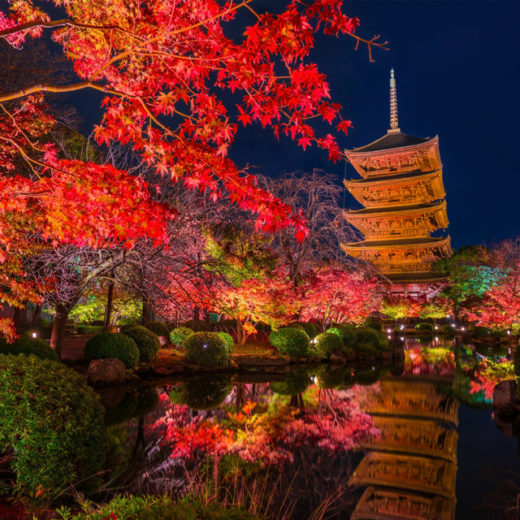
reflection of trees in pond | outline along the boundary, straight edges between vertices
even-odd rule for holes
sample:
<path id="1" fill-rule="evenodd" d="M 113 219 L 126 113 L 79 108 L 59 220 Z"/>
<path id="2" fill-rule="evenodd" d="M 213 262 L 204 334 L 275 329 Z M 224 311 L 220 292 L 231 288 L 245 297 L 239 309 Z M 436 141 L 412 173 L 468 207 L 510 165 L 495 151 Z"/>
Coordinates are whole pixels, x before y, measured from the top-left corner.
<path id="1" fill-rule="evenodd" d="M 174 404 L 185 404 L 189 407 L 196 410 L 210 410 L 216 408 L 222 404 L 231 391 L 230 379 L 227 376 L 219 379 L 199 379 L 187 381 L 175 387 L 170 393 L 170 398 Z"/>
<path id="2" fill-rule="evenodd" d="M 270 387 L 273 392 L 283 395 L 289 395 L 293 396 L 305 392 L 311 382 L 311 378 L 307 369 L 300 367 L 291 367 L 284 380 L 281 382 L 270 383 Z"/>
<path id="3" fill-rule="evenodd" d="M 134 388 L 118 387 L 99 390 L 100 395 L 105 408 L 105 421 L 107 425 L 116 425 L 134 417 L 139 417 L 144 416 L 151 412 L 158 405 L 158 394 L 156 388 L 143 386 Z"/>
<path id="4" fill-rule="evenodd" d="M 405 350 L 405 373 L 417 375 L 428 375 L 451 376 L 454 374 L 456 365 L 455 359 L 455 355 L 450 348 L 442 347 L 423 347 L 421 348 L 413 347 Z"/>
<path id="5" fill-rule="evenodd" d="M 284 496 L 301 499 L 301 511 L 307 513 L 330 494 L 345 486 L 352 464 L 349 450 L 378 432 L 373 428 L 371 418 L 359 410 L 356 394 L 352 391 L 324 390 L 312 384 L 304 393 L 298 407 L 292 406 L 290 398 L 272 393 L 264 385 L 264 392 L 257 394 L 257 401 L 251 401 L 255 385 L 241 384 L 247 403 L 237 412 L 234 405 L 234 392 L 221 408 L 209 411 L 196 411 L 184 404 L 173 404 L 166 393 L 161 394 L 159 406 L 146 422 L 145 433 L 147 448 L 136 487 L 142 490 L 183 492 L 207 485 L 209 476 L 214 487 L 217 482 L 220 492 L 241 493 L 244 500 L 268 500 L 282 504 Z M 249 493 L 254 485 L 258 491 L 262 485 L 268 486 L 268 492 L 255 498 Z M 336 503 L 344 510 L 353 498 L 346 495 Z"/>

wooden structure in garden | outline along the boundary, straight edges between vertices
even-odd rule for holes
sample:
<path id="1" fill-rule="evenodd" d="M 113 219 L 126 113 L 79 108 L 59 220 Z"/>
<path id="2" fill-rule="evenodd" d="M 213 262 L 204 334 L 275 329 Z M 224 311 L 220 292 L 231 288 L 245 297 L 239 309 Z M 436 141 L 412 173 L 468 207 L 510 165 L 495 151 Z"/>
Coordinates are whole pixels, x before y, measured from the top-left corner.
<path id="1" fill-rule="evenodd" d="M 351 477 L 349 484 L 367 486 L 351 517 L 352 520 L 396 520 L 400 519 L 427 520 L 453 520 L 455 516 L 455 486 L 457 467 L 457 434 L 454 427 L 458 424 L 458 402 L 453 398 L 439 392 L 435 381 L 388 377 L 382 380 L 380 389 L 369 395 L 361 409 L 373 416 L 374 424 L 382 433 L 362 446 L 369 450 Z"/>
<path id="2" fill-rule="evenodd" d="M 390 83 L 390 128 L 384 136 L 369 144 L 352 150 L 345 150 L 347 158 L 362 178 L 344 181 L 346 188 L 364 207 L 358 210 L 344 211 L 344 218 L 364 235 L 364 241 L 342 244 L 343 249 L 348 255 L 371 263 L 391 281 L 398 284 L 435 282 L 441 277 L 432 272 L 432 264 L 437 260 L 451 255 L 450 236 L 433 236 L 436 231 L 447 229 L 448 223 L 438 138 L 419 138 L 402 133 L 398 126 L 397 99 L 394 73 L 392 68 Z"/>

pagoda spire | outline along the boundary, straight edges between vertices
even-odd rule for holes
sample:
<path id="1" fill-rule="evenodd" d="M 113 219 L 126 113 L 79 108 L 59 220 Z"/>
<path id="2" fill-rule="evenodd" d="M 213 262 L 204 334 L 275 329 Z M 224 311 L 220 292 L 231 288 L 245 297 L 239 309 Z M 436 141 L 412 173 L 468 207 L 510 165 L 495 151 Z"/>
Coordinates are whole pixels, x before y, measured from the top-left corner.
<path id="1" fill-rule="evenodd" d="M 395 69 L 391 68 L 390 75 L 390 127 L 389 132 L 394 133 L 401 131 L 398 126 L 398 116 L 397 97 L 396 84 L 394 74 L 394 70 Z"/>

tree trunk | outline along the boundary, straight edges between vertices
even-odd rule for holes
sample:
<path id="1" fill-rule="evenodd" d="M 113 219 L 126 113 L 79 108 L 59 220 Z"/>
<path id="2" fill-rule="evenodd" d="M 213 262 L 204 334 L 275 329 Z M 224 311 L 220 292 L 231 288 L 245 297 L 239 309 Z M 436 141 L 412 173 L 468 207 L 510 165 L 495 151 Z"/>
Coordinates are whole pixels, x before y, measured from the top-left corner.
<path id="1" fill-rule="evenodd" d="M 57 353 L 61 360 L 64 337 L 65 337 L 66 326 L 70 309 L 65 306 L 60 304 L 55 306 L 55 317 L 52 329 L 51 337 L 50 341 L 50 345 Z"/>
<path id="2" fill-rule="evenodd" d="M 15 327 L 17 333 L 22 333 L 23 329 L 27 327 L 28 323 L 27 316 L 27 308 L 25 303 L 23 308 L 14 307 L 14 311 L 13 320 Z"/>
<path id="3" fill-rule="evenodd" d="M 41 316 L 42 310 L 42 305 L 38 305 L 40 304 L 36 305 L 35 309 L 32 315 L 31 322 L 31 323 L 33 326 L 37 326 L 38 324 L 38 322 Z"/>
<path id="4" fill-rule="evenodd" d="M 151 309 L 148 301 L 143 301 L 142 317 L 141 322 L 144 325 L 150 321 L 151 321 Z"/>
<path id="5" fill-rule="evenodd" d="M 111 318 L 113 306 L 113 301 L 114 283 L 115 282 L 111 281 L 108 287 L 107 299 L 107 303 L 105 312 L 104 323 L 104 331 L 106 332 L 110 331 L 111 325 Z"/>

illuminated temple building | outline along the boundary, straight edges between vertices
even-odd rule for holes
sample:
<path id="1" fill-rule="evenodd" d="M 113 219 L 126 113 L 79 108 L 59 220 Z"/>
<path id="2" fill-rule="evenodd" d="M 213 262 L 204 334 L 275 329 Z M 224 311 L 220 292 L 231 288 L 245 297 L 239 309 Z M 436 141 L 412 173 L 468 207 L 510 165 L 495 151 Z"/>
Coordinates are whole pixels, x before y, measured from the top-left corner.
<path id="1" fill-rule="evenodd" d="M 345 187 L 364 208 L 344 212 L 345 219 L 364 235 L 364 241 L 342 244 L 344 251 L 349 255 L 372 264 L 390 281 L 397 284 L 431 283 L 443 278 L 433 272 L 432 265 L 436 260 L 451 255 L 450 236 L 433 235 L 437 231 L 448 228 L 445 194 L 442 177 L 442 165 L 439 152 L 438 138 L 419 138 L 402 133 L 398 126 L 397 100 L 394 73 L 392 68 L 390 83 L 390 128 L 384 136 L 367 145 L 345 152 L 349 161 L 362 178 L 345 181 Z"/>

